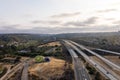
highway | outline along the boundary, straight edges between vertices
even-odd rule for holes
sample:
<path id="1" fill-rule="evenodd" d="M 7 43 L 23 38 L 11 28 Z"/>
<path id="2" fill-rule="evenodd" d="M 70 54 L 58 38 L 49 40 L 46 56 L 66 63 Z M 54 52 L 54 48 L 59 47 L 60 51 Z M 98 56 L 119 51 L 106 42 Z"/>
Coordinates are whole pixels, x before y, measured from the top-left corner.
<path id="1" fill-rule="evenodd" d="M 73 63 L 74 67 L 75 77 L 76 80 L 90 80 L 89 74 L 87 72 L 84 66 L 78 57 L 74 50 L 70 48 L 71 47 L 67 44 L 65 44 L 66 47 L 72 58 Z"/>
<path id="2" fill-rule="evenodd" d="M 96 50 L 109 53 L 113 54 L 120 55 L 120 53 L 107 50 L 102 49 L 94 48 Z"/>
<path id="3" fill-rule="evenodd" d="M 22 73 L 21 80 L 28 80 L 28 69 L 29 65 L 27 61 L 26 63 L 25 61 L 24 66 Z"/>
<path id="4" fill-rule="evenodd" d="M 92 65 L 94 66 L 92 67 L 94 67 L 100 71 L 101 72 L 107 77 L 111 80 L 119 80 L 119 78 L 117 78 L 112 74 L 107 72 L 110 72 L 103 67 L 95 62 L 84 53 L 78 48 L 69 41 L 67 40 L 62 40 L 69 45 L 81 55 L 83 56 L 86 61 Z"/>
<path id="5" fill-rule="evenodd" d="M 79 47 L 84 50 L 85 50 L 99 58 L 103 61 L 109 66 L 113 69 L 120 71 L 120 66 L 117 65 L 105 58 L 94 52 L 89 49 L 88 49 L 85 47 L 72 41 L 70 41 L 71 43 Z"/>

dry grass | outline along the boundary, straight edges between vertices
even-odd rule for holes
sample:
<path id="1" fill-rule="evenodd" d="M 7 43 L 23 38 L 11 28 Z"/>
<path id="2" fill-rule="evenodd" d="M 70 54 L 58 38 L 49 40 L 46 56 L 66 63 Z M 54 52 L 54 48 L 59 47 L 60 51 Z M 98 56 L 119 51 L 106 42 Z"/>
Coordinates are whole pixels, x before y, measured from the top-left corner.
<path id="1" fill-rule="evenodd" d="M 64 69 L 65 61 L 63 60 L 52 58 L 49 59 L 52 61 L 43 63 L 37 63 L 30 67 L 29 69 L 30 75 L 40 76 L 38 77 L 41 78 L 45 80 L 47 80 L 52 77 L 61 77 L 63 75 L 64 71 Z"/>
<path id="2" fill-rule="evenodd" d="M 61 46 L 60 42 L 56 41 L 58 42 L 52 42 L 42 45 L 38 46 L 40 47 L 47 46 L 57 46 L 55 45 L 60 46 Z"/>
<path id="3" fill-rule="evenodd" d="M 120 61 L 119 56 L 103 56 L 106 58 L 118 65 L 120 66 Z"/>

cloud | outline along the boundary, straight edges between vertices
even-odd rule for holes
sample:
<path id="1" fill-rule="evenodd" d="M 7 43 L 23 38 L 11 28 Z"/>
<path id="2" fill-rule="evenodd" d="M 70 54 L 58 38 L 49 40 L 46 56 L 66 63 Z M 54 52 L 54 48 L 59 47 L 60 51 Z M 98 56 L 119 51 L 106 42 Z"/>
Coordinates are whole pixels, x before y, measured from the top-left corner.
<path id="1" fill-rule="evenodd" d="M 31 29 L 23 29 L 25 30 L 17 29 L 12 29 L 6 30 L 4 29 L 0 30 L 0 33 L 31 33 L 35 34 L 33 33 L 47 34 L 52 33 L 50 34 L 63 33 L 69 33 L 73 32 L 71 33 L 76 32 L 74 33 L 78 32 L 87 31 L 87 28 L 68 28 L 70 27 L 63 28 L 55 27 L 57 28 L 49 27 L 35 27 Z"/>
<path id="2" fill-rule="evenodd" d="M 56 24 L 60 24 L 62 22 L 60 21 L 42 21 L 36 20 L 31 22 L 34 24 L 54 24 L 52 25 Z"/>
<path id="3" fill-rule="evenodd" d="M 93 28 L 89 29 L 89 31 L 94 32 L 115 32 L 120 30 L 120 26 L 112 25 L 111 26 L 105 25 L 100 25 L 96 26 L 93 26 Z"/>
<path id="4" fill-rule="evenodd" d="M 104 20 L 108 20 L 113 21 L 116 19 L 114 18 L 107 18 Z"/>
<path id="5" fill-rule="evenodd" d="M 49 34 L 64 33 L 74 33 L 89 32 L 105 32 L 118 31 L 120 28 L 120 26 L 116 26 L 114 25 L 110 26 L 106 25 L 95 25 L 97 26 L 85 27 L 48 27 L 50 26 L 46 27 L 37 27 L 33 26 L 35 27 L 31 29 L 23 29 L 25 30 L 21 29 L 18 29 L 14 28 L 5 30 L 7 29 L 0 29 L 0 33 L 34 33 L 32 34 L 36 33 L 40 34 L 38 33 L 43 34 Z"/>
<path id="6" fill-rule="evenodd" d="M 52 18 L 63 18 L 76 16 L 82 14 L 80 12 L 77 12 L 73 13 L 64 13 L 56 15 L 49 16 Z"/>
<path id="7" fill-rule="evenodd" d="M 0 29 L 4 29 L 8 30 L 12 29 L 16 29 L 16 27 L 22 26 L 19 24 L 14 24 L 12 25 L 0 25 Z"/>
<path id="8" fill-rule="evenodd" d="M 92 18 L 88 18 L 87 20 L 81 22 L 79 21 L 74 22 L 76 21 L 69 22 L 62 24 L 65 26 L 71 26 L 69 25 L 74 26 L 87 26 L 92 24 L 96 24 L 95 23 L 98 18 L 96 17 L 90 17 Z"/>
<path id="9" fill-rule="evenodd" d="M 19 27 L 21 25 L 17 24 L 12 24 L 14 25 L 0 25 L 0 33 L 17 33 L 18 29 L 15 27 Z"/>
<path id="10" fill-rule="evenodd" d="M 120 26 L 120 20 L 116 20 L 118 21 L 114 21 L 113 24 L 118 25 Z"/>
<path id="11" fill-rule="evenodd" d="M 74 21 L 63 23 L 62 26 L 60 25 L 53 26 L 49 25 L 44 27 L 44 25 L 43 26 L 37 25 L 38 26 L 32 25 L 26 26 L 29 28 L 25 29 L 19 27 L 24 27 L 24 24 L 23 26 L 19 24 L 7 25 L 1 25 L 0 28 L 0 33 L 35 33 L 46 34 L 53 33 L 51 34 L 62 33 L 74 33 L 89 32 L 103 32 L 108 31 L 106 32 L 111 31 L 118 31 L 120 29 L 120 25 L 119 21 L 115 23 L 117 24 L 113 25 L 97 25 L 96 22 L 98 18 L 99 17 L 90 17 L 83 21 L 76 21 L 76 22 Z M 41 23 L 46 24 L 46 23 L 50 24 L 54 24 L 57 23 L 57 21 L 37 21 L 35 22 L 36 25 L 36 22 L 39 23 Z M 71 25 L 75 27 L 70 27 Z M 58 21 L 59 24 L 61 22 L 59 21 Z M 94 24 L 96 25 L 91 25 Z"/>
<path id="12" fill-rule="evenodd" d="M 99 13 L 105 13 L 110 12 L 117 11 L 117 9 L 105 9 L 107 10 L 102 10 L 96 11 Z"/>

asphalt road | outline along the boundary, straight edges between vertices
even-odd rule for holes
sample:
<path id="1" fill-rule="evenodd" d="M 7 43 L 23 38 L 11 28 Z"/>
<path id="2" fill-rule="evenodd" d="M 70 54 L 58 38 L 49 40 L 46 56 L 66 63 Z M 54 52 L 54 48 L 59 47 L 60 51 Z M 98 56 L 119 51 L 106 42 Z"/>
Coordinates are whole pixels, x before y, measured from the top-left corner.
<path id="1" fill-rule="evenodd" d="M 76 43 L 72 41 L 70 41 L 70 42 L 84 50 L 88 51 L 89 52 L 99 58 L 107 64 L 112 68 L 116 70 L 120 71 L 120 66 L 119 66 L 105 58 L 94 52 L 87 48 L 82 45 Z"/>
<path id="2" fill-rule="evenodd" d="M 78 57 L 74 50 L 70 48 L 71 47 L 67 44 L 65 45 L 69 52 L 72 57 L 74 67 L 75 77 L 76 80 L 90 80 L 90 79 L 89 75 L 84 66 Z"/>
<path id="3" fill-rule="evenodd" d="M 81 55 L 85 58 L 84 59 L 92 65 L 94 66 L 92 67 L 94 67 L 100 71 L 101 72 L 107 77 L 111 80 L 119 80 L 119 78 L 117 78 L 113 75 L 115 74 L 109 73 L 108 74 L 109 71 L 100 65 L 96 63 L 96 62 L 89 58 L 89 56 L 88 56 L 78 48 L 73 44 L 69 41 L 68 40 L 64 40 L 64 42 L 68 44 L 74 49 Z"/>
<path id="4" fill-rule="evenodd" d="M 109 53 L 119 55 L 120 57 L 120 53 L 107 50 L 102 49 L 94 48 L 96 50 Z"/>
<path id="5" fill-rule="evenodd" d="M 28 80 L 28 71 L 29 63 L 28 62 L 24 62 L 24 67 L 22 73 L 21 80 Z"/>
<path id="6" fill-rule="evenodd" d="M 74 58 L 74 65 L 76 73 L 77 77 L 76 75 L 76 80 L 90 80 L 89 75 L 86 70 L 82 65 L 79 59 L 78 58 Z"/>

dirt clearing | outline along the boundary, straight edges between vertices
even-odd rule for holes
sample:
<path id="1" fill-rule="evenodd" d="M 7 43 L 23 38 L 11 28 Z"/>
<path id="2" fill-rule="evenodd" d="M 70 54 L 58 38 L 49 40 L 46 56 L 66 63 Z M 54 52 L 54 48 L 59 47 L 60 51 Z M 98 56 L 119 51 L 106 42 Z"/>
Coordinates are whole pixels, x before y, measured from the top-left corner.
<path id="1" fill-rule="evenodd" d="M 49 46 L 61 46 L 60 42 L 56 41 L 58 42 L 52 42 L 42 45 L 38 46 L 40 47 Z"/>
<path id="2" fill-rule="evenodd" d="M 52 58 L 50 58 L 50 62 L 41 63 L 37 63 L 33 65 L 29 68 L 29 72 L 31 76 L 32 75 L 39 77 L 40 80 L 48 80 L 53 78 L 57 79 L 58 77 L 58 79 L 62 77 L 65 71 L 65 67 L 66 69 L 65 65 L 65 61 L 60 59 Z"/>

